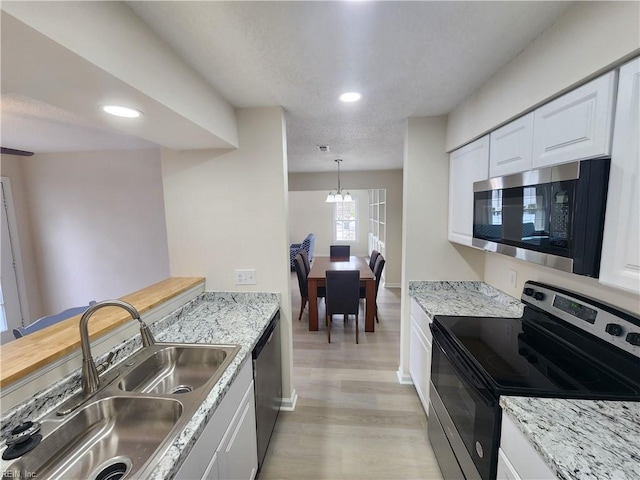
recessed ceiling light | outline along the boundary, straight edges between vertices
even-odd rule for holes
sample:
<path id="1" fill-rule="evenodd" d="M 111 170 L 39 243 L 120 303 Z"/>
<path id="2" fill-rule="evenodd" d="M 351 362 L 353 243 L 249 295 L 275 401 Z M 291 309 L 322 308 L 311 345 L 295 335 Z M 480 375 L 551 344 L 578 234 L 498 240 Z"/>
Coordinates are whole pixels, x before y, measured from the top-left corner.
<path id="1" fill-rule="evenodd" d="M 127 118 L 136 118 L 141 116 L 142 112 L 138 111 L 138 110 L 126 107 L 114 105 L 106 105 L 102 106 L 102 110 L 112 115 Z"/>
<path id="2" fill-rule="evenodd" d="M 362 96 L 362 94 L 357 92 L 348 92 L 340 95 L 339 99 L 344 102 L 355 102 L 360 100 Z"/>

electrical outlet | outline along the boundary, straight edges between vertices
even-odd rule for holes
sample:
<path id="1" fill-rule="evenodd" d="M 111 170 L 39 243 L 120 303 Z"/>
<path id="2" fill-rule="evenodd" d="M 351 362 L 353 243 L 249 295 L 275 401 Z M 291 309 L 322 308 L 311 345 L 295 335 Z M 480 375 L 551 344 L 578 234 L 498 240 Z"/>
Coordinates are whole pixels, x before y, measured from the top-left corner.
<path id="1" fill-rule="evenodd" d="M 235 269 L 236 279 L 236 284 L 241 285 L 256 285 L 256 269 Z"/>
<path id="2" fill-rule="evenodd" d="M 510 269 L 509 272 L 509 283 L 512 288 L 517 288 L 517 271 L 512 269 Z"/>

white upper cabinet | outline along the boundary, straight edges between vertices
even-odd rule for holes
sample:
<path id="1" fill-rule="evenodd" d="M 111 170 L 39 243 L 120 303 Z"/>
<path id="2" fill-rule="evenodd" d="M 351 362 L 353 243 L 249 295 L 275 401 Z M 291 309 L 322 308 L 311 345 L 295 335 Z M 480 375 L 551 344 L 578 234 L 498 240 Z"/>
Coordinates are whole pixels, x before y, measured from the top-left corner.
<path id="1" fill-rule="evenodd" d="M 473 182 L 489 179 L 489 134 L 455 151 L 450 154 L 449 197 L 448 237 L 450 241 L 470 246 L 472 242 L 473 214 Z"/>
<path id="2" fill-rule="evenodd" d="M 533 134 L 534 113 L 531 112 L 490 133 L 490 153 L 489 176 L 493 177 L 507 175 L 526 171 L 532 169 L 532 156 Z"/>
<path id="3" fill-rule="evenodd" d="M 616 72 L 612 71 L 536 109 L 534 113 L 534 127 L 532 168 L 539 168 L 582 159 L 609 155 L 611 151 L 611 139 L 616 78 Z"/>
<path id="4" fill-rule="evenodd" d="M 621 67 L 617 101 L 610 175 L 599 280 L 604 284 L 621 288 L 636 293 L 640 293 L 640 57 Z"/>

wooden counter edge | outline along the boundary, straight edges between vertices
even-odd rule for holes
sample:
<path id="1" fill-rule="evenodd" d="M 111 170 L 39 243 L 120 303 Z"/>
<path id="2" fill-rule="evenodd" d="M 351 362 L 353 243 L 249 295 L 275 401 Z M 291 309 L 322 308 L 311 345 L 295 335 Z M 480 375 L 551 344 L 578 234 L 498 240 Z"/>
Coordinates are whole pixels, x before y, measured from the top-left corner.
<path id="1" fill-rule="evenodd" d="M 56 360 L 80 348 L 79 323 L 81 314 L 5 344 L 0 347 L 0 387 L 5 387 Z M 142 316 L 148 311 L 205 281 L 204 277 L 172 277 L 120 298 L 134 306 Z M 123 309 L 112 307 L 106 307 L 94 313 L 89 324 L 89 334 L 92 341 L 131 320 L 131 316 Z"/>

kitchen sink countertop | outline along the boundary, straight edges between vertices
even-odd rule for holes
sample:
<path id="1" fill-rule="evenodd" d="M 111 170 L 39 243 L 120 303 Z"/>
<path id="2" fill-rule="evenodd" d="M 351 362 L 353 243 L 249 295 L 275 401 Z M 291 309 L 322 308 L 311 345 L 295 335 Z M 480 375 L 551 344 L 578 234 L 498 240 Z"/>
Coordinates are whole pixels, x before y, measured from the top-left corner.
<path id="1" fill-rule="evenodd" d="M 205 292 L 151 326 L 157 342 L 220 344 L 239 344 L 241 348 L 178 437 L 159 460 L 151 472 L 150 477 L 156 479 L 169 479 L 174 477 L 239 372 L 244 363 L 251 359 L 251 352 L 270 321 L 279 309 L 280 299 L 278 294 L 245 292 L 227 293 Z M 15 426 L 27 420 L 36 420 L 49 413 L 79 389 L 80 381 L 79 372 L 74 372 L 41 392 L 28 401 L 2 414 L 2 438 Z M 141 347 L 139 334 L 115 348 L 115 366 L 134 353 Z M 95 359 L 98 363 L 106 357 L 106 353 Z M 6 466 L 6 462 L 2 460 L 2 471 Z"/>
<path id="2" fill-rule="evenodd" d="M 409 286 L 409 293 L 432 320 L 435 315 L 451 315 L 489 317 L 521 317 L 524 306 L 520 301 L 483 282 L 475 281 L 410 281 Z"/>
<path id="3" fill-rule="evenodd" d="M 529 440 L 559 479 L 589 480 L 612 479 L 640 479 L 640 402 L 577 400 L 517 397 L 501 397 L 500 402 L 503 412 L 513 420 L 517 427 Z"/>
<path id="4" fill-rule="evenodd" d="M 168 327 L 156 336 L 158 342 L 202 343 L 213 344 L 241 344 L 241 349 L 204 401 L 182 433 L 165 454 L 151 473 L 151 478 L 172 479 L 177 472 L 217 407 L 243 365 L 250 358 L 254 347 L 273 316 L 279 308 L 279 299 L 277 294 L 228 293 L 204 293 L 205 299 L 191 310 L 182 318 Z"/>

